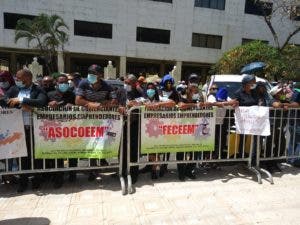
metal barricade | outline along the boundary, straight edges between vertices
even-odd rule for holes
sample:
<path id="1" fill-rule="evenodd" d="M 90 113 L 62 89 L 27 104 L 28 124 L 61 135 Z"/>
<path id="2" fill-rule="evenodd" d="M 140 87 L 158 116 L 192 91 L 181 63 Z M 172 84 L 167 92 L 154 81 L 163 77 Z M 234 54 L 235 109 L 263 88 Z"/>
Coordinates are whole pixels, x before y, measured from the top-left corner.
<path id="1" fill-rule="evenodd" d="M 145 154 L 141 151 L 141 121 L 145 118 L 142 118 L 141 107 L 133 107 L 128 111 L 127 144 L 127 165 L 128 193 L 133 193 L 134 191 L 132 181 L 132 172 L 138 169 L 133 170 L 133 168 L 138 168 L 139 166 L 154 165 L 184 164 L 201 163 L 233 164 L 237 164 L 245 166 L 257 176 L 258 183 L 262 183 L 261 172 L 266 173 L 271 183 L 273 183 L 272 177 L 268 171 L 262 170 L 254 164 L 256 161 L 254 157 L 256 150 L 254 142 L 257 137 L 250 135 L 240 135 L 235 132 L 234 114 L 234 109 L 230 108 L 222 108 L 223 112 L 219 113 L 216 118 L 215 131 L 213 135 L 215 136 L 215 143 L 212 149 L 204 151 L 191 150 L 187 149 L 181 153 L 183 156 L 178 157 L 179 153 L 171 152 L 160 152 Z M 163 111 L 166 113 L 179 113 L 183 111 L 177 108 L 172 109 L 164 109 L 157 111 L 159 112 Z M 194 108 L 191 112 L 200 112 L 205 108 Z M 134 131 L 137 136 L 135 137 L 130 133 Z M 130 124 L 136 124 L 131 127 Z"/>
<path id="2" fill-rule="evenodd" d="M 25 131 L 27 142 L 30 147 L 27 151 L 29 157 L 23 157 L 6 159 L 0 160 L 0 176 L 11 175 L 32 174 L 41 173 L 75 171 L 87 171 L 98 170 L 108 172 L 117 172 L 119 176 L 121 186 L 122 194 L 126 193 L 125 181 L 122 175 L 123 165 L 123 135 L 122 128 L 125 122 L 122 115 L 118 113 L 116 108 L 104 109 L 100 111 L 88 111 L 80 107 L 74 107 L 70 108 L 62 108 L 58 109 L 44 108 L 45 113 L 50 112 L 52 113 L 59 112 L 62 118 L 68 118 L 67 116 L 71 111 L 75 112 L 79 112 L 83 115 L 88 112 L 91 112 L 95 114 L 100 113 L 107 113 L 108 115 L 112 113 L 120 115 L 121 127 L 119 131 L 121 136 L 120 141 L 120 147 L 118 150 L 118 155 L 113 157 L 105 158 L 105 159 L 108 164 L 102 164 L 101 159 L 93 157 L 82 157 L 78 158 L 70 157 L 56 158 L 55 156 L 52 158 L 36 158 L 35 144 L 34 127 L 34 122 L 33 117 L 38 115 L 39 112 L 35 110 L 34 112 L 30 114 L 30 126 L 26 125 L 24 129 Z M 49 119 L 50 122 L 59 122 L 59 119 Z M 1 123 L 0 127 L 2 131 L 6 128 Z M 87 116 L 87 119 L 82 119 L 87 122 L 89 120 Z M 105 134 L 108 135 L 108 131 L 105 130 Z M 72 146 L 76 146 L 76 143 L 72 143 Z M 47 123 L 45 123 L 45 128 L 47 128 Z M 73 142 L 76 142 L 75 138 Z"/>
<path id="3" fill-rule="evenodd" d="M 270 121 L 271 135 L 267 137 L 259 137 L 259 144 L 258 148 L 260 153 L 257 161 L 257 165 L 269 163 L 273 161 L 273 163 L 280 162 L 287 162 L 292 164 L 296 161 L 298 161 L 300 166 L 300 109 L 296 108 L 284 109 L 270 108 Z"/>

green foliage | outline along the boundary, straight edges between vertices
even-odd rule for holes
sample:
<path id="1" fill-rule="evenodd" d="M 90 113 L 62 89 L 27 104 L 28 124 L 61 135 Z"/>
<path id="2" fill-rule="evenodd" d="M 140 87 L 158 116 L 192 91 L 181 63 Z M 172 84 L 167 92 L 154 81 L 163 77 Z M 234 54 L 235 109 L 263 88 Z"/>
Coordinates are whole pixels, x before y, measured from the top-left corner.
<path id="1" fill-rule="evenodd" d="M 216 74 L 239 74 L 243 66 L 252 62 L 259 61 L 266 63 L 266 66 L 263 71 L 255 75 L 264 77 L 270 80 L 276 79 L 281 79 L 283 72 L 287 78 L 294 78 L 296 75 L 297 61 L 297 57 L 299 61 L 300 51 L 300 47 L 288 45 L 283 51 L 279 51 L 278 49 L 271 46 L 260 41 L 254 41 L 244 45 L 236 47 L 223 54 L 221 58 L 212 68 L 211 73 Z"/>
<path id="2" fill-rule="evenodd" d="M 46 63 L 48 67 L 48 74 L 56 70 L 56 62 L 55 58 L 57 50 L 64 50 L 64 44 L 68 42 L 68 27 L 60 16 L 56 15 L 52 15 L 50 16 L 46 14 L 41 14 L 32 20 L 26 19 L 22 19 L 18 20 L 17 25 L 15 31 L 15 40 L 16 44 L 20 39 L 26 39 L 28 46 L 39 49 L 42 56 L 46 59 Z"/>

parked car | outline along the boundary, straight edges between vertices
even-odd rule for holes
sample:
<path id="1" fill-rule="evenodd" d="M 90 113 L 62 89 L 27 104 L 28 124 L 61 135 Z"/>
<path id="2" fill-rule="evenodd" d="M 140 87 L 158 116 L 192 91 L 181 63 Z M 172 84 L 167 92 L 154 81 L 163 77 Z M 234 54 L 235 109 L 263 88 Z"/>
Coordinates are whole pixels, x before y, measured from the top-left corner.
<path id="1" fill-rule="evenodd" d="M 243 77 L 243 75 L 237 75 L 230 74 L 226 75 L 213 75 L 207 80 L 206 84 L 202 90 L 203 91 L 205 96 L 207 96 L 210 88 L 213 83 L 214 83 L 220 88 L 226 88 L 228 92 L 228 96 L 231 98 L 235 97 L 234 96 L 234 93 L 242 86 L 241 82 Z M 272 85 L 266 80 L 262 78 L 258 77 L 256 77 L 256 81 L 258 82 L 259 81 L 264 82 L 266 85 L 267 90 L 270 91 L 272 87 Z"/>

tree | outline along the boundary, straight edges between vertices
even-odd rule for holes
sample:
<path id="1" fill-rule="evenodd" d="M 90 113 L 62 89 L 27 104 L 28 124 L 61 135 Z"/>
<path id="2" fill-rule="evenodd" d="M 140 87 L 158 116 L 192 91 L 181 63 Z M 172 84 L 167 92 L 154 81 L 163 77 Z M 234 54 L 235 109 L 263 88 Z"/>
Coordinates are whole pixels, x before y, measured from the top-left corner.
<path id="1" fill-rule="evenodd" d="M 268 79 L 272 79 L 277 80 L 281 78 L 282 74 L 287 74 L 285 78 L 290 79 L 296 77 L 297 69 L 297 63 L 299 62 L 300 50 L 299 46 L 290 45 L 286 46 L 282 53 L 276 48 L 264 43 L 260 41 L 254 41 L 245 45 L 239 46 L 232 49 L 224 53 L 220 60 L 213 66 L 210 73 L 215 74 L 239 74 L 243 66 L 249 63 L 256 61 L 262 61 L 267 64 L 261 74 L 256 74 L 262 76 Z"/>
<path id="2" fill-rule="evenodd" d="M 21 39 L 25 38 L 27 40 L 28 46 L 38 49 L 40 52 L 41 57 L 43 57 L 45 61 L 45 65 L 48 71 L 48 74 L 57 71 L 57 63 L 56 58 L 58 50 L 64 51 L 64 46 L 68 41 L 69 36 L 67 32 L 68 31 L 68 27 L 60 16 L 56 15 L 52 15 L 50 16 L 46 14 L 41 14 L 32 20 L 26 19 L 22 19 L 18 20 L 15 31 L 15 41 L 16 43 Z"/>
<path id="3" fill-rule="evenodd" d="M 283 51 L 286 46 L 288 46 L 291 39 L 293 37 L 300 32 L 300 23 L 297 21 L 295 19 L 300 10 L 299 0 L 273 0 L 271 4 L 269 1 L 254 0 L 249 0 L 262 12 L 263 18 L 269 29 L 272 35 L 276 47 L 279 51 Z M 284 27 L 289 26 L 290 31 L 287 35 L 283 32 L 279 33 L 274 25 L 275 24 L 280 25 L 277 27 Z M 283 40 L 281 44 L 279 39 Z"/>

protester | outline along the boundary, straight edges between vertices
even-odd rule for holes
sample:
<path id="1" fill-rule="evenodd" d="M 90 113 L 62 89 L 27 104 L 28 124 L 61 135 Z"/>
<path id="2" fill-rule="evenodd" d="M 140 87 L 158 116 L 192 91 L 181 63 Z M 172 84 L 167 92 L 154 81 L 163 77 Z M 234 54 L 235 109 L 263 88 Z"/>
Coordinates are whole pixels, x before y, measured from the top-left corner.
<path id="1" fill-rule="evenodd" d="M 32 82 L 32 73 L 26 69 L 22 69 L 17 72 L 15 82 L 17 86 L 19 91 L 16 98 L 9 98 L 8 103 L 9 107 L 13 107 L 22 108 L 23 112 L 23 119 L 25 131 L 26 144 L 27 148 L 27 157 L 22 157 L 21 161 L 22 169 L 27 170 L 31 169 L 31 136 L 33 136 L 31 125 L 31 116 L 30 111 L 33 109 L 30 107 L 37 107 L 37 108 L 46 106 L 47 102 L 47 97 L 44 91 L 38 86 Z M 29 174 L 21 174 L 19 182 L 18 192 L 22 192 L 26 190 L 28 185 L 28 180 Z M 33 174 L 34 178 L 32 180 L 32 188 L 34 189 L 39 188 L 41 183 L 41 177 L 37 174 Z M 34 165 L 35 169 L 42 169 L 42 160 L 38 160 L 34 159 Z"/>
<path id="2" fill-rule="evenodd" d="M 117 105 L 117 101 L 113 97 L 113 91 L 112 87 L 107 84 L 104 80 L 104 73 L 103 68 L 98 65 L 94 64 L 88 68 L 88 74 L 87 79 L 83 79 L 80 83 L 76 91 L 75 105 L 83 106 L 90 110 L 99 110 L 104 107 L 109 107 Z M 88 180 L 92 181 L 96 179 L 96 175 L 94 172 L 90 172 Z M 105 159 L 101 159 L 100 162 L 101 165 L 109 165 Z M 96 166 L 96 159 L 91 159 L 91 166 Z"/>
<path id="3" fill-rule="evenodd" d="M 64 107 L 68 107 L 64 109 L 67 109 L 75 104 L 75 95 L 71 89 L 68 82 L 68 77 L 65 75 L 60 75 L 56 80 L 56 90 L 48 92 L 48 106 L 52 108 Z M 64 174 L 63 172 L 56 172 L 58 173 L 54 173 L 54 188 L 58 188 L 62 187 L 63 184 Z M 69 166 L 74 168 L 77 164 L 77 159 L 69 159 Z M 70 173 L 69 180 L 73 182 L 76 178 L 76 173 L 72 171 Z M 58 167 L 61 168 L 63 167 L 63 159 L 58 159 L 57 162 Z M 46 164 L 50 164 L 50 168 L 54 166 L 54 160 L 47 160 Z"/>
<path id="4" fill-rule="evenodd" d="M 55 84 L 54 80 L 52 76 L 44 76 L 41 83 L 42 83 L 42 87 L 45 92 L 47 93 L 51 91 L 55 90 Z"/>
<path id="5" fill-rule="evenodd" d="M 7 71 L 1 71 L 0 74 L 0 107 L 6 107 L 8 106 L 7 102 L 9 98 L 12 98 L 17 97 L 19 91 L 17 85 L 16 87 L 15 82 L 12 75 Z"/>

